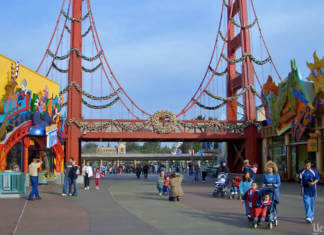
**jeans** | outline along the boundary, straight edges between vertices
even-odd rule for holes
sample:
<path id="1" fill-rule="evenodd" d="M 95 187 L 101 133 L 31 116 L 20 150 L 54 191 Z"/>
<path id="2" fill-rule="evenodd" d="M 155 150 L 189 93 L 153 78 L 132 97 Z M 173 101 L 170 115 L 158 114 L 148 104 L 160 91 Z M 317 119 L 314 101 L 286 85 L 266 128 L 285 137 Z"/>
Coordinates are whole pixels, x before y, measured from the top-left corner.
<path id="1" fill-rule="evenodd" d="M 86 173 L 84 177 L 84 186 L 85 188 L 89 186 L 89 180 L 88 173 Z"/>
<path id="2" fill-rule="evenodd" d="M 238 187 L 236 186 L 232 186 L 231 191 L 232 194 L 238 194 Z"/>
<path id="3" fill-rule="evenodd" d="M 167 194 L 169 195 L 170 193 L 170 188 L 168 187 L 163 187 L 163 191 Z"/>
<path id="4" fill-rule="evenodd" d="M 306 218 L 308 218 L 312 220 L 312 222 L 314 218 L 315 206 L 316 200 L 316 196 L 310 197 L 312 196 L 306 195 L 304 193 L 303 197 L 305 210 L 306 214 Z"/>
<path id="5" fill-rule="evenodd" d="M 246 202 L 244 203 L 245 207 L 246 215 L 248 218 L 250 215 L 250 210 L 248 206 L 248 203 Z"/>
<path id="6" fill-rule="evenodd" d="M 72 179 L 70 177 L 70 181 L 71 181 L 69 185 L 69 193 L 71 193 L 72 191 L 72 185 L 74 185 L 72 196 L 73 194 L 73 196 L 77 196 L 78 194 L 77 185 L 77 181 L 76 183 L 77 179 L 78 178 Z"/>
<path id="7" fill-rule="evenodd" d="M 159 185 L 158 184 L 157 188 L 159 192 L 159 193 L 163 193 L 163 186 Z"/>
<path id="8" fill-rule="evenodd" d="M 35 198 L 39 198 L 38 187 L 38 176 L 30 176 L 30 181 L 32 185 L 32 190 L 29 195 L 28 199 L 32 199 L 35 194 Z"/>
<path id="9" fill-rule="evenodd" d="M 202 181 L 205 181 L 206 179 L 207 173 L 208 172 L 204 171 L 202 173 Z"/>
<path id="10" fill-rule="evenodd" d="M 67 194 L 67 188 L 69 185 L 69 193 L 71 193 L 71 186 L 70 188 L 71 182 L 71 178 L 66 176 L 64 176 L 64 181 L 63 190 L 63 194 Z"/>
<path id="11" fill-rule="evenodd" d="M 197 182 L 199 181 L 199 174 L 200 173 L 196 172 L 194 174 L 194 181 Z"/>

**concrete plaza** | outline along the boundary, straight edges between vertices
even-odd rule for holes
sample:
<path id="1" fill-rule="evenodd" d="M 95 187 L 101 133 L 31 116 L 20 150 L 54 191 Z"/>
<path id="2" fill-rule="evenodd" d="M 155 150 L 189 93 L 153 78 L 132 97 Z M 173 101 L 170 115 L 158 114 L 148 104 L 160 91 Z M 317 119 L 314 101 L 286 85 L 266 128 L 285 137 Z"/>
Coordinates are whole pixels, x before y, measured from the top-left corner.
<path id="1" fill-rule="evenodd" d="M 149 176 L 148 180 L 141 179 L 137 180 L 134 175 L 124 175 L 120 176 L 109 176 L 103 179 L 101 190 L 95 190 L 93 180 L 90 191 L 85 191 L 79 187 L 79 197 L 61 197 L 61 185 L 43 185 L 39 187 L 42 200 L 34 201 L 27 201 L 23 199 L 0 199 L 0 234 L 120 234 L 235 234 L 254 234 L 267 233 L 290 234 L 312 234 L 314 225 L 306 224 L 304 220 L 304 212 L 302 199 L 299 193 L 299 184 L 284 183 L 281 188 L 280 204 L 278 206 L 279 226 L 271 231 L 263 229 L 256 230 L 249 228 L 242 203 L 238 200 L 231 200 L 211 197 L 213 186 L 212 182 L 193 184 L 190 178 L 186 177 L 183 187 L 185 195 L 181 202 L 169 202 L 165 196 L 160 197 L 157 193 L 155 180 L 157 176 Z M 314 224 L 324 225 L 324 187 L 319 185 L 319 194 L 317 200 L 316 215 Z"/>

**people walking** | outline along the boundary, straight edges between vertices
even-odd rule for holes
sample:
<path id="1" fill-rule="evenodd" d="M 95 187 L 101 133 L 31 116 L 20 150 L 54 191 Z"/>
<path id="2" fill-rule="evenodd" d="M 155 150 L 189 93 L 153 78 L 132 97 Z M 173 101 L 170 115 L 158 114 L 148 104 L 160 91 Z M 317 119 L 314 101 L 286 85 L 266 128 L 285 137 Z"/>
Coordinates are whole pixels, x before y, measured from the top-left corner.
<path id="1" fill-rule="evenodd" d="M 28 200 L 34 200 L 34 195 L 36 200 L 40 200 L 42 198 L 39 196 L 38 187 L 38 170 L 40 167 L 42 163 L 42 162 L 40 159 L 34 158 L 32 162 L 29 166 L 29 171 L 31 186 L 32 184 L 32 189 L 28 197 Z"/>
<path id="2" fill-rule="evenodd" d="M 69 196 L 78 196 L 77 180 L 79 172 L 79 166 L 77 165 L 75 160 L 72 161 L 72 166 L 69 172 L 70 181 L 69 190 Z M 72 185 L 73 187 L 73 193 L 72 190 Z"/>
<path id="3" fill-rule="evenodd" d="M 149 166 L 146 164 L 145 166 L 144 164 L 143 170 L 144 178 L 147 179 L 149 170 Z"/>
<path id="4" fill-rule="evenodd" d="M 206 182 L 207 170 L 206 164 L 204 161 L 201 167 L 202 181 L 202 182 Z"/>
<path id="5" fill-rule="evenodd" d="M 142 168 L 139 164 L 136 168 L 136 175 L 139 180 L 142 170 Z"/>
<path id="6" fill-rule="evenodd" d="M 281 183 L 281 181 L 280 176 L 278 172 L 278 168 L 276 163 L 271 161 L 268 161 L 265 165 L 264 171 L 267 172 L 263 175 L 262 182 L 262 187 L 270 187 L 274 188 L 275 192 L 274 199 L 274 208 L 275 206 L 274 215 L 274 219 L 278 218 L 277 217 L 276 203 L 277 205 L 279 202 L 279 197 L 280 193 L 279 190 Z"/>
<path id="7" fill-rule="evenodd" d="M 315 207 L 317 194 L 317 190 L 316 186 L 320 179 L 317 169 L 311 166 L 311 162 L 310 160 L 306 160 L 305 162 L 304 169 L 303 169 L 299 171 L 299 175 L 301 182 L 301 193 L 303 197 L 305 211 L 306 217 L 305 219 L 307 223 L 312 223 L 314 220 Z"/>
<path id="8" fill-rule="evenodd" d="M 169 201 L 176 201 L 174 200 L 180 201 L 180 197 L 184 195 L 183 190 L 181 185 L 183 178 L 182 174 L 172 173 L 170 181 L 170 185 L 171 189 L 169 196 Z"/>
<path id="9" fill-rule="evenodd" d="M 90 189 L 89 185 L 90 181 L 90 177 L 94 176 L 93 175 L 93 171 L 92 168 L 89 163 L 88 161 L 85 166 L 84 166 L 82 170 L 82 174 L 84 175 L 84 188 L 85 190 L 89 190 Z"/>
<path id="10" fill-rule="evenodd" d="M 70 190 L 71 180 L 70 176 L 69 178 L 70 171 L 72 167 L 72 163 L 73 159 L 72 156 L 66 164 L 65 163 L 64 176 L 64 180 L 62 192 L 62 196 L 67 196 L 67 189 L 69 186 L 69 190 Z M 71 191 L 69 191 L 69 195 L 71 192 Z"/>
<path id="11" fill-rule="evenodd" d="M 196 162 L 194 168 L 194 182 L 197 183 L 199 182 L 200 168 L 198 164 L 198 162 Z"/>
<path id="12" fill-rule="evenodd" d="M 244 198 L 244 196 L 251 187 L 253 181 L 252 180 L 249 172 L 247 172 L 243 175 L 243 179 L 240 183 L 239 189 L 240 191 L 240 196 L 242 200 Z M 250 217 L 250 212 L 248 202 L 243 200 L 242 202 L 243 202 L 245 206 L 246 215 L 249 219 Z"/>

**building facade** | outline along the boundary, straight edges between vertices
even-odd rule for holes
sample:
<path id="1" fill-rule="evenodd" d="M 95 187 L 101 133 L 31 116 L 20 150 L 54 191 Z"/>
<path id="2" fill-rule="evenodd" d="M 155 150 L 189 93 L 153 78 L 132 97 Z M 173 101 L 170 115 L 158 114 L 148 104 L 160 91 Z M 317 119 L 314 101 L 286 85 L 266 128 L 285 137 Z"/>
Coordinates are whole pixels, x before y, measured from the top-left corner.
<path id="1" fill-rule="evenodd" d="M 303 167 L 306 159 L 311 160 L 314 166 L 319 170 L 323 177 L 324 135 L 324 85 L 324 58 L 319 59 L 314 52 L 314 63 L 306 63 L 311 72 L 306 81 L 302 80 L 294 61 L 292 61 L 292 68 L 287 78 L 283 80 L 280 84 L 275 84 L 270 77 L 262 89 L 262 97 L 264 106 L 266 110 L 267 124 L 262 130 L 263 146 L 263 163 L 270 159 L 277 163 L 282 178 L 286 180 L 291 180 L 295 179 L 297 171 Z"/>

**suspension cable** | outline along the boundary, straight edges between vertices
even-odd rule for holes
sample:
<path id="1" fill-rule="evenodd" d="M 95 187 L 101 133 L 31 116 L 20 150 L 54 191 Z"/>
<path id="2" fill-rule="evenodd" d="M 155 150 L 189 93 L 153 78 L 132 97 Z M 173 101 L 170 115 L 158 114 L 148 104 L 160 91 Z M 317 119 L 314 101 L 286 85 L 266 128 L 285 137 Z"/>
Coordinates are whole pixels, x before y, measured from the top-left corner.
<path id="1" fill-rule="evenodd" d="M 49 49 L 52 43 L 53 39 L 58 27 L 62 13 L 61 15 L 61 11 L 63 10 L 65 4 L 65 0 L 63 0 L 63 2 L 61 8 L 56 24 L 53 32 L 49 43 L 46 51 L 45 52 L 43 57 L 38 67 L 37 66 L 36 72 L 38 72 L 44 61 L 47 54 L 47 52 Z"/>
<path id="2" fill-rule="evenodd" d="M 183 113 L 190 104 L 190 103 L 194 101 L 194 98 L 197 94 L 201 88 L 206 78 L 211 66 L 211 64 L 213 60 L 217 46 L 218 40 L 221 33 L 221 29 L 220 31 L 223 15 L 224 9 L 224 4 L 225 2 L 223 1 L 222 5 L 220 21 L 219 21 L 217 34 L 210 60 L 207 67 L 206 71 L 201 82 L 199 86 L 192 97 L 182 110 L 180 113 Z M 215 70 L 216 72 L 216 69 Z"/>
<path id="3" fill-rule="evenodd" d="M 91 26 L 91 31 L 94 42 L 97 52 L 98 53 L 99 53 L 99 49 L 98 47 L 96 38 L 94 33 L 95 27 L 93 18 L 89 0 L 87 0 L 87 6 L 89 14 L 89 18 Z M 134 114 L 124 102 L 121 98 L 119 94 L 116 95 L 118 96 L 120 101 L 126 109 L 127 111 L 131 113 L 133 117 L 135 117 L 138 121 L 140 118 L 135 114 Z M 102 68 L 109 84 L 113 90 L 115 93 L 116 91 L 106 71 L 104 65 Z M 103 63 L 101 56 L 99 56 L 100 61 L 102 65 L 103 65 Z M 101 42 L 98 39 L 98 43 L 99 43 Z M 120 86 L 121 91 L 123 91 L 123 90 Z M 100 48 L 102 52 L 102 48 L 100 47 Z M 97 36 L 99 35 L 96 32 Z M 103 55 L 104 57 L 104 54 Z"/>
<path id="4" fill-rule="evenodd" d="M 267 52 L 269 57 L 271 58 L 271 62 L 275 70 L 278 77 L 279 77 L 280 81 L 282 81 L 282 79 L 275 65 L 271 56 L 268 48 L 263 35 L 259 22 L 260 21 L 257 21 L 258 29 L 260 33 L 262 40 Z M 254 13 L 255 18 L 256 16 L 256 11 L 254 5 L 253 0 L 249 0 L 251 1 L 251 5 Z"/>
<path id="5" fill-rule="evenodd" d="M 52 63 L 51 61 L 50 66 L 47 73 L 46 72 L 46 76 L 47 78 L 49 74 L 54 64 L 53 65 L 56 56 L 57 56 L 58 51 L 61 45 L 62 40 L 64 35 L 65 27 L 67 22 L 67 18 L 65 18 L 65 20 L 63 28 L 60 36 L 60 41 L 59 39 L 58 45 L 55 52 L 55 56 L 52 59 Z M 71 0 L 69 0 L 69 2 L 67 14 L 69 14 L 71 4 Z M 48 52 L 47 50 L 46 54 Z"/>
<path id="6" fill-rule="evenodd" d="M 205 91 L 209 86 L 211 82 L 215 76 L 215 73 L 213 73 L 207 84 L 203 90 L 201 92 L 199 96 L 198 96 L 195 100 L 193 96 L 192 99 L 192 103 L 187 108 L 182 110 L 180 113 L 176 115 L 178 117 L 182 115 L 183 113 L 188 111 L 197 103 L 200 98 L 204 93 Z M 215 69 L 215 71 L 217 71 L 222 57 L 220 56 L 219 56 Z M 223 54 L 225 47 L 226 42 L 224 40 L 222 48 L 220 55 Z M 229 27 L 227 27 L 226 36 L 227 38 L 229 31 Z M 231 15 L 233 10 L 233 8 L 232 6 L 229 14 Z"/>
<path id="7" fill-rule="evenodd" d="M 122 92 L 131 103 L 131 104 L 135 106 L 139 111 L 148 116 L 152 116 L 152 115 L 146 112 L 137 105 L 127 94 L 116 78 L 109 64 L 103 51 L 102 47 L 97 31 L 93 17 L 92 11 L 90 3 L 90 0 L 87 0 L 88 10 L 90 14 L 89 14 L 91 21 L 92 27 L 91 29 L 93 33 L 93 29 L 94 30 L 100 49 L 102 52 L 103 57 L 106 64 L 112 77 Z M 127 109 L 130 113 L 132 111 L 127 107 Z M 109 78 L 107 74 L 106 75 L 107 79 Z M 136 118 L 139 119 L 135 114 L 134 114 Z M 125 107 L 126 109 L 126 105 L 125 103 Z M 96 41 L 95 37 L 94 40 Z"/>

